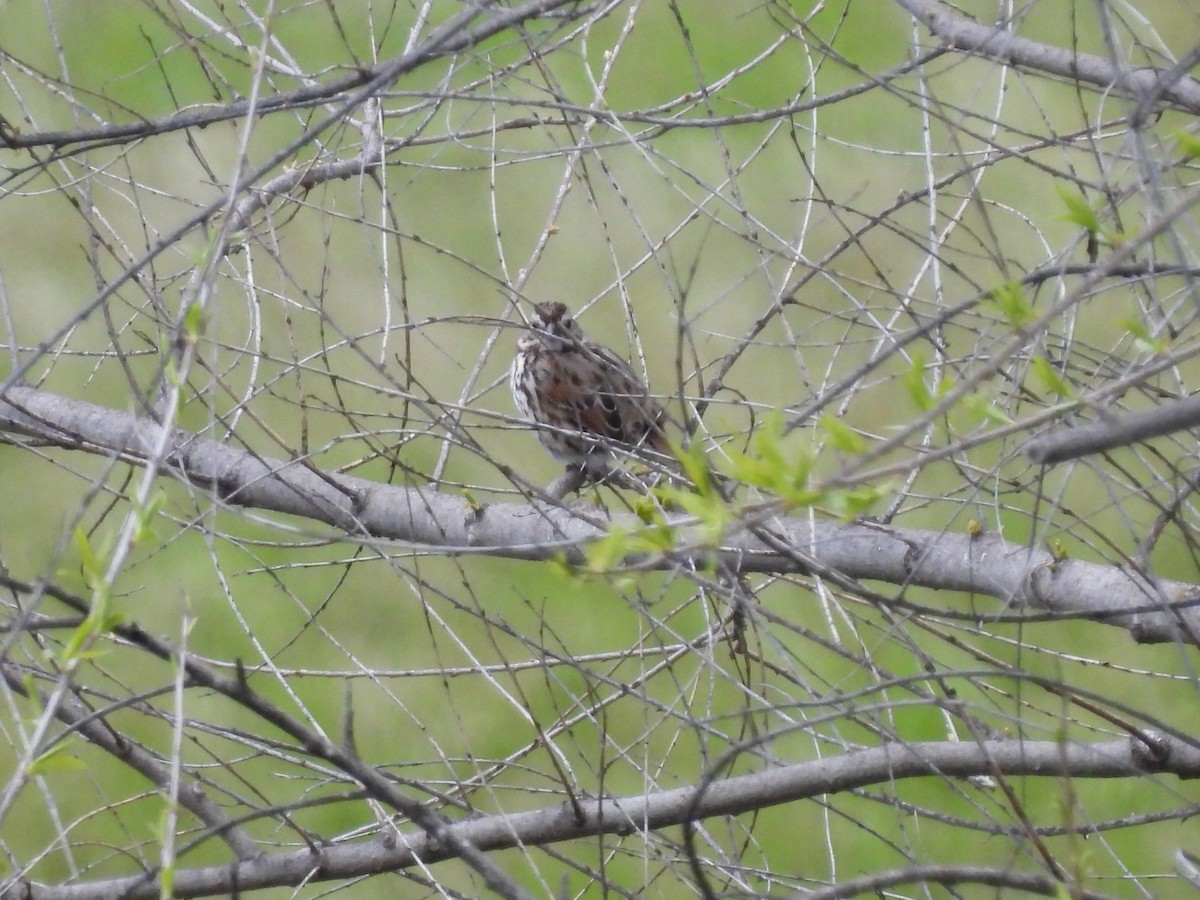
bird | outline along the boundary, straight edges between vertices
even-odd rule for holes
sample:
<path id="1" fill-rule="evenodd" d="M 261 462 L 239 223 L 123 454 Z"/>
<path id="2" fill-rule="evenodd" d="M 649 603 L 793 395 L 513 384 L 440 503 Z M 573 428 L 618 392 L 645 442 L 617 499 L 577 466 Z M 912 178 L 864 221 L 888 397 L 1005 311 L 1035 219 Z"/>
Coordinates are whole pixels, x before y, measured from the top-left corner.
<path id="1" fill-rule="evenodd" d="M 538 303 L 525 331 L 519 339 L 510 370 L 510 388 L 520 417 L 535 428 L 540 443 L 556 460 L 596 481 L 606 477 L 615 454 L 653 456 L 644 452 L 648 448 L 668 460 L 674 460 L 664 429 L 667 413 L 626 361 L 607 347 L 589 340 L 562 302 Z"/>

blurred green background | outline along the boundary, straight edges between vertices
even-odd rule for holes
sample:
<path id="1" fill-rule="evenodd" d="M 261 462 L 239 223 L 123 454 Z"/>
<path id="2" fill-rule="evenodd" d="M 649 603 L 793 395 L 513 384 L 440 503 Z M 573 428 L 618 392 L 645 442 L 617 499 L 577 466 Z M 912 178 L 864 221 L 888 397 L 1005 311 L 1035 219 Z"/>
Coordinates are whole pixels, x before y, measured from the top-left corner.
<path id="1" fill-rule="evenodd" d="M 496 463 L 545 485 L 559 469 L 515 419 L 504 376 L 527 304 L 557 298 L 578 309 L 587 332 L 632 359 L 679 418 L 778 300 L 804 285 L 727 372 L 702 421 L 712 459 L 744 444 L 768 410 L 796 408 L 860 367 L 892 334 L 1053 261 L 1086 261 L 1079 227 L 1067 219 L 1059 185 L 1128 185 L 1139 177 L 1134 145 L 1172 159 L 1174 132 L 1193 123 L 1168 112 L 1133 138 L 1117 125 L 1124 103 L 952 52 L 894 80 L 888 75 L 915 55 L 912 23 L 894 3 L 787 4 L 699 2 L 624 6 L 580 29 L 552 19 L 405 75 L 384 98 L 385 168 L 273 199 L 218 264 L 197 365 L 186 383 L 182 426 L 272 457 L 308 456 L 319 467 L 496 502 L 524 500 Z M 883 739 L 946 740 L 948 723 L 935 704 L 888 683 L 931 670 L 992 669 L 954 682 L 960 701 L 1010 735 L 1095 737 L 1101 725 L 1053 697 L 996 674 L 1004 665 L 1066 681 L 1188 728 L 1195 699 L 1190 650 L 1134 645 L 1125 632 L 1084 623 L 916 627 L 801 578 L 754 581 L 757 599 L 775 618 L 753 618 L 754 658 L 737 659 L 714 637 L 729 600 L 703 573 L 576 579 L 541 565 L 390 545 L 361 547 L 311 523 L 217 506 L 203 492 L 164 482 L 165 510 L 116 583 L 120 612 L 152 633 L 178 640 L 189 619 L 188 650 L 226 668 L 243 660 L 255 689 L 335 735 L 351 699 L 359 752 L 403 778 L 436 782 L 479 814 L 562 803 L 564 781 L 583 797 L 689 785 L 738 741 L 779 729 L 762 754 L 791 763 Z M 218 223 L 195 228 L 139 269 L 103 309 L 78 321 L 78 311 L 160 240 L 224 194 L 240 163 L 253 170 L 330 111 L 306 108 L 112 145 L 0 152 L 0 297 L 31 383 L 122 411 L 152 393 L 173 324 Z M 261 31 L 241 6 L 110 1 L 28 3 L 0 1 L 0 115 L 21 133 L 92 128 L 226 102 L 250 91 Z M 1016 541 L 1058 542 L 1072 556 L 1117 563 L 1133 552 L 1160 508 L 1152 489 L 1158 458 L 1130 450 L 1118 477 L 1088 466 L 1052 473 L 1039 488 L 1014 436 L 977 446 L 904 482 L 898 525 L 963 532 L 973 520 Z M 996 832 L 1017 822 L 1004 796 L 977 786 L 922 779 L 867 796 L 789 805 L 712 827 L 708 853 L 779 873 L 793 886 L 961 853 L 960 816 Z M 111 546 L 140 473 L 78 452 L 0 446 L 0 555 L 12 576 L 85 590 L 71 536 L 80 527 L 98 547 Z M 76 867 L 92 878 L 131 870 L 113 843 L 153 861 L 161 800 L 127 770 L 81 744 L 82 769 L 25 792 L 0 831 L 19 865 L 46 851 L 34 877 L 63 880 L 73 864 L 49 847 L 68 822 Z M 337 77 L 404 52 L 415 13 L 408 5 L 274 4 L 263 95 Z M 201 722 L 258 735 L 262 723 L 220 699 L 189 691 L 186 760 L 237 807 L 352 791 L 277 757 L 266 741 L 236 742 Z M 1136 285 L 1104 284 L 1030 351 L 1053 354 L 1081 392 L 1144 362 L 1123 321 L 1149 306 Z M 1068 826 L 1191 804 L 1191 792 L 1171 782 L 1058 783 L 1044 778 L 1015 786 L 1031 821 Z M 558 848 L 631 891 L 669 898 L 688 890 L 674 831 L 661 837 L 590 840 Z M 1054 844 L 1056 853 L 1098 879 L 1169 872 L 1169 849 L 1196 834 L 1171 820 Z M 903 384 L 912 358 L 898 353 L 827 410 L 879 442 L 920 415 Z M 1187 0 L 1157 0 L 1122 12 L 1117 30 L 1134 65 L 1161 64 L 1192 50 L 1200 14 Z M 941 330 L 943 377 L 964 380 L 1013 334 L 1001 315 L 979 306 Z M 1039 0 L 1023 9 L 1020 34 L 1089 53 L 1109 52 L 1092 4 Z M 83 679 L 113 697 L 170 686 L 172 670 L 114 642 Z M 532 887 L 586 891 L 588 877 L 535 850 L 497 858 Z M 1014 420 L 1054 403 L 1018 362 L 986 387 Z M 365 805 L 348 800 L 298 812 L 293 821 L 326 837 L 371 823 Z M 113 721 L 161 752 L 167 747 L 169 697 L 153 697 Z M 1163 577 L 1197 581 L 1186 528 L 1161 537 L 1148 561 Z M 357 124 L 328 128 L 286 163 L 300 167 L 358 152 Z M 1158 282 L 1155 311 L 1175 324 L 1177 346 L 1196 339 L 1183 283 Z M 980 839 L 970 861 L 1030 865 L 1015 841 Z M 964 439 L 986 426 L 965 416 L 930 429 L 929 444 Z M 997 611 L 993 599 L 904 595 L 927 606 Z M 351 887 L 355 897 L 423 889 L 393 880 Z M 479 884 L 444 864 L 437 876 L 470 896 Z M 787 438 L 805 448 L 824 439 L 814 419 Z M 211 840 L 179 865 L 225 861 Z M 879 86 L 813 109 L 810 102 L 876 80 Z M 986 23 L 996 5 L 970 1 L 955 8 Z M 1164 391 L 1195 380 L 1190 364 L 1164 377 Z M 1136 196 L 1120 208 L 1130 230 L 1146 211 Z M 263 827 L 263 841 L 297 842 L 295 832 Z M 818 468 L 829 475 L 845 460 L 827 451 Z M 589 107 L 619 115 L 619 125 L 586 116 Z M 736 770 L 760 769 L 762 757 L 744 754 Z M 1045 304 L 1062 286 L 1046 286 L 1030 298 Z M 434 3 L 435 22 L 462 7 Z M 754 114 L 795 105 L 789 117 Z"/>

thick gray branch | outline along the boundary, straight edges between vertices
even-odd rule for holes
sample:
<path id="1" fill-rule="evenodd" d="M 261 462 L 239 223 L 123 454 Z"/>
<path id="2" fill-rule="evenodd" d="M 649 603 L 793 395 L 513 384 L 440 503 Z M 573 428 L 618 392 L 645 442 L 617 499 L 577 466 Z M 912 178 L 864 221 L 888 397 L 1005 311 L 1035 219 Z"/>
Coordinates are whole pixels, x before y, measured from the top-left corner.
<path id="1" fill-rule="evenodd" d="M 1142 102 L 1158 98 L 1195 113 L 1200 113 L 1200 82 L 1185 71 L 1162 70 L 1151 67 L 1124 68 L 1101 56 L 1075 52 L 1023 38 L 1004 27 L 983 25 L 966 19 L 952 7 L 937 0 L 895 0 L 898 4 L 918 20 L 946 45 L 958 51 L 974 52 L 1001 62 L 1059 76 L 1073 83 L 1086 83 Z"/>
<path id="2" fill-rule="evenodd" d="M 1200 777 L 1200 749 L 1164 735 L 1152 735 L 1153 749 L 1136 739 L 1091 743 L 1010 740 L 978 743 L 956 742 L 892 744 L 760 772 L 652 794 L 557 805 L 543 809 L 463 820 L 449 827 L 464 844 L 485 851 L 542 845 L 605 833 L 622 834 L 663 828 L 715 816 L 734 815 L 795 801 L 916 777 L 962 778 L 989 775 L 1083 778 L 1121 778 L 1156 772 L 1187 778 Z M 177 897 L 225 895 L 235 888 L 247 890 L 311 881 L 338 880 L 454 859 L 453 850 L 418 831 L 385 834 L 379 841 L 329 846 L 230 864 L 176 871 L 174 885 Z M 59 887 L 23 884 L 19 896 L 33 900 L 95 900 L 100 897 L 158 898 L 158 886 L 153 878 L 129 878 Z"/>
<path id="3" fill-rule="evenodd" d="M 1133 569 L 1054 557 L 989 534 L 972 535 L 867 524 L 853 524 L 780 517 L 753 531 L 746 528 L 728 534 L 719 549 L 689 544 L 686 520 L 679 521 L 683 538 L 672 557 L 635 561 L 642 567 L 671 568 L 687 557 L 703 564 L 715 556 L 725 567 L 746 572 L 832 571 L 847 579 L 966 592 L 998 598 L 1003 612 L 1028 613 L 1030 608 L 1057 615 L 1092 619 L 1128 629 L 1142 643 L 1182 640 L 1200 645 L 1200 585 L 1155 579 Z M 382 539 L 438 547 L 449 553 L 479 553 L 531 560 L 548 560 L 562 553 L 570 562 L 582 562 L 584 545 L 604 533 L 607 522 L 569 509 L 538 503 L 473 505 L 461 497 L 426 488 L 406 488 L 319 470 L 307 461 L 267 458 L 177 429 L 167 436 L 161 471 L 225 503 L 295 515 L 326 524 L 356 538 Z M 29 436 L 43 442 L 144 463 L 153 458 L 162 430 L 153 420 L 26 387 L 14 387 L 0 401 L 0 434 Z"/>
<path id="4" fill-rule="evenodd" d="M 1140 442 L 1200 425 L 1200 396 L 1192 396 L 1181 400 L 1162 404 L 1154 408 L 1116 416 L 1104 416 L 1095 422 L 1050 433 L 1030 442 L 1025 449 L 1030 460 L 1037 464 L 1050 465 Z"/>

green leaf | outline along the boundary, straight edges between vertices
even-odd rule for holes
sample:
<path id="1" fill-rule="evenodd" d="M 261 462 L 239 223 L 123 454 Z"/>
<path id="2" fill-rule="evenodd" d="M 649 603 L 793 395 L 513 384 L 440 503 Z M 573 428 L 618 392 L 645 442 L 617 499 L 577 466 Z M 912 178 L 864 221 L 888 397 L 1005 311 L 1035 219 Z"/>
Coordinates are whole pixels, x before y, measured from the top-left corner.
<path id="1" fill-rule="evenodd" d="M 1155 336 L 1151 332 L 1146 322 L 1139 316 L 1133 314 L 1118 320 L 1118 324 L 1127 330 L 1132 338 L 1135 348 L 1140 352 L 1151 354 L 1156 356 L 1165 354 L 1170 348 L 1170 338 L 1164 335 Z"/>
<path id="2" fill-rule="evenodd" d="M 1061 183 L 1056 186 L 1057 193 L 1067 208 L 1067 212 L 1062 218 L 1083 228 L 1090 233 L 1099 234 L 1102 229 L 1097 211 L 1078 190 L 1070 188 Z"/>
<path id="3" fill-rule="evenodd" d="M 776 494 L 782 499 L 789 500 L 807 489 L 816 457 L 814 449 L 797 443 L 797 435 L 784 438 L 782 414 L 777 410 L 764 418 L 755 432 L 748 453 L 729 452 L 731 475 L 737 479 Z"/>
<path id="4" fill-rule="evenodd" d="M 90 589 L 95 590 L 97 583 L 103 583 L 103 571 L 101 562 L 86 533 L 81 526 L 76 526 L 74 533 L 74 541 L 80 560 L 80 568 L 86 583 Z"/>
<path id="5" fill-rule="evenodd" d="M 646 525 L 660 525 L 664 522 L 661 503 L 654 498 L 659 495 L 656 491 L 655 495 L 642 495 L 634 502 L 633 511 L 640 521 Z"/>
<path id="6" fill-rule="evenodd" d="M 1013 423 L 1011 417 L 989 397 L 978 392 L 974 392 L 962 398 L 960 407 L 973 422 L 992 422 L 999 425 L 1008 425 Z"/>
<path id="7" fill-rule="evenodd" d="M 610 572 L 620 564 L 629 553 L 630 532 L 620 527 L 614 527 L 605 536 L 594 541 L 587 546 L 585 553 L 587 571 L 594 574 Z"/>
<path id="8" fill-rule="evenodd" d="M 921 411 L 928 411 L 935 406 L 936 400 L 925 379 L 925 368 L 926 360 L 924 354 L 918 351 L 911 354 L 911 364 L 902 378 L 912 400 Z"/>
<path id="9" fill-rule="evenodd" d="M 821 498 L 820 505 L 846 522 L 853 521 L 870 510 L 883 495 L 883 491 L 873 486 L 860 486 L 852 489 L 838 489 L 829 491 Z"/>
<path id="10" fill-rule="evenodd" d="M 100 632 L 97 619 L 93 615 L 89 616 L 75 628 L 62 650 L 61 656 L 64 661 L 70 661 L 84 658 L 84 648 L 97 637 Z"/>
<path id="11" fill-rule="evenodd" d="M 1014 328 L 1019 328 L 1036 319 L 1036 314 L 1026 296 L 1023 286 L 1018 282 L 1013 281 L 994 289 L 989 296 L 988 304 L 997 310 Z"/>
<path id="12" fill-rule="evenodd" d="M 634 536 L 636 541 L 632 542 L 634 552 L 647 552 L 657 554 L 667 553 L 674 548 L 677 535 L 676 528 L 668 524 L 660 518 L 659 521 L 646 524 L 638 528 Z"/>
<path id="13" fill-rule="evenodd" d="M 1102 244 L 1113 248 L 1125 242 L 1128 236 L 1123 232 L 1117 231 L 1102 224 L 1100 213 L 1103 202 L 1103 197 L 1094 206 L 1088 203 L 1083 194 L 1060 184 L 1056 188 L 1060 197 L 1067 208 L 1067 212 L 1062 218 L 1085 229 L 1088 234 L 1089 258 L 1094 261 L 1097 246 Z"/>
<path id="14" fill-rule="evenodd" d="M 74 661 L 79 662 L 94 660 L 106 657 L 110 652 L 107 648 L 99 647 L 94 647 L 89 649 L 81 649 L 75 652 L 72 657 Z"/>
<path id="15" fill-rule="evenodd" d="M 1045 357 L 1036 355 L 1032 360 L 1033 371 L 1044 387 L 1057 396 L 1062 398 L 1073 399 L 1077 393 L 1068 385 Z"/>
<path id="16" fill-rule="evenodd" d="M 687 477 L 695 487 L 696 492 L 705 495 L 713 493 L 713 485 L 709 462 L 701 446 L 694 442 L 685 449 L 672 448 Z"/>
<path id="17" fill-rule="evenodd" d="M 1187 157 L 1192 160 L 1200 158 L 1200 138 L 1185 131 L 1180 130 L 1175 132 L 1175 136 L 1178 142 L 1181 152 Z"/>
<path id="18" fill-rule="evenodd" d="M 205 331 L 206 325 L 206 318 L 201 304 L 193 301 L 188 307 L 185 313 L 183 330 L 186 341 L 191 344 L 195 344 Z"/>
<path id="19" fill-rule="evenodd" d="M 692 500 L 685 503 L 683 508 L 699 519 L 701 541 L 708 546 L 716 546 L 721 542 L 732 520 L 732 512 L 719 497 L 702 497 L 694 494 Z"/>
<path id="20" fill-rule="evenodd" d="M 153 522 L 165 500 L 165 491 L 157 490 L 144 505 L 135 511 L 136 517 L 132 540 L 134 544 L 150 539 L 154 536 L 153 527 Z"/>
<path id="21" fill-rule="evenodd" d="M 567 562 L 565 554 L 559 553 L 546 562 L 553 572 L 563 577 L 573 580 L 579 579 L 579 573 L 577 569 Z"/>
<path id="22" fill-rule="evenodd" d="M 27 769 L 27 775 L 36 776 L 59 772 L 78 771 L 86 769 L 85 765 L 82 761 L 70 754 L 71 747 L 68 742 L 62 741 L 54 745 L 31 762 Z"/>
<path id="23" fill-rule="evenodd" d="M 866 452 L 867 444 L 863 437 L 841 419 L 826 412 L 821 418 L 819 424 L 829 437 L 831 446 L 835 449 L 853 455 L 860 455 Z"/>

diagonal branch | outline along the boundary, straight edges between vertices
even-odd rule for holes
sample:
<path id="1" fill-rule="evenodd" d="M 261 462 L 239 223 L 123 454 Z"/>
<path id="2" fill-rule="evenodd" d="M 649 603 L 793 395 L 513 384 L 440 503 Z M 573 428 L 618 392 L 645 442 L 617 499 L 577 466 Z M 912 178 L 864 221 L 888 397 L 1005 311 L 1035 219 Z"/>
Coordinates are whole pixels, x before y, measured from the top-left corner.
<path id="1" fill-rule="evenodd" d="M 1060 76 L 1072 83 L 1090 84 L 1141 101 L 1155 97 L 1194 113 L 1200 113 L 1200 81 L 1183 70 L 1150 67 L 1122 68 L 1109 59 L 1097 55 L 1075 52 L 1018 36 L 1006 27 L 982 25 L 956 14 L 954 8 L 937 0 L 895 0 L 898 4 L 918 20 L 946 45 L 958 51 L 972 51 L 1003 63 Z"/>
<path id="2" fill-rule="evenodd" d="M 73 731 L 142 775 L 164 794 L 168 792 L 171 775 L 170 766 L 143 746 L 128 737 L 119 734 L 106 723 L 105 716 L 110 710 L 97 712 L 89 709 L 72 693 L 68 693 L 55 707 L 55 717 Z M 239 859 L 247 860 L 259 857 L 263 851 L 256 840 L 226 814 L 219 804 L 210 798 L 197 783 L 176 794 L 179 804 L 208 829 L 220 836 Z M 0 676 L 9 689 L 23 696 L 31 695 L 26 671 L 9 663 L 0 663 Z M 43 704 L 46 698 L 38 697 Z"/>
<path id="3" fill-rule="evenodd" d="M 1006 888 L 1016 892 L 1056 897 L 1066 895 L 1083 900 L 1103 900 L 1111 895 L 1103 894 L 1083 889 L 1079 885 L 1058 880 L 1047 874 L 1013 871 L 1010 866 L 996 867 L 930 864 L 910 866 L 892 870 L 875 872 L 846 880 L 829 887 L 804 893 L 806 900 L 835 900 L 873 894 L 881 897 L 888 889 L 905 884 L 916 884 L 927 890 L 929 885 L 952 886 L 975 884 L 998 888 Z"/>
<path id="4" fill-rule="evenodd" d="M 1133 444 L 1200 425 L 1200 396 L 1193 395 L 1180 400 L 1160 403 L 1153 408 L 1116 416 L 1102 414 L 1099 420 L 1082 425 L 1059 430 L 1039 437 L 1027 444 L 1025 451 L 1029 459 L 1036 464 L 1051 465 L 1116 448 Z"/>
<path id="5" fill-rule="evenodd" d="M 447 827 L 460 842 L 484 852 L 543 845 L 590 836 L 663 828 L 716 816 L 735 815 L 815 797 L 918 777 L 965 778 L 990 775 L 1084 778 L 1118 778 L 1162 772 L 1189 779 L 1200 777 L 1200 749 L 1187 742 L 1155 732 L 1152 747 L 1135 738 L 1094 743 L 1010 740 L 979 742 L 895 743 L 710 782 L 702 787 L 691 786 L 654 793 L 550 806 L 524 812 L 471 818 Z M 438 842 L 422 832 L 388 834 L 387 839 L 328 846 L 223 865 L 176 871 L 174 878 L 175 897 L 208 896 L 311 881 L 339 880 L 456 858 L 454 845 Z M 158 884 L 136 877 L 64 886 L 21 885 L 28 900 L 92 900 L 99 897 L 158 898 Z"/>
<path id="6" fill-rule="evenodd" d="M 163 473 L 224 503 L 294 515 L 330 526 L 354 539 L 380 539 L 437 547 L 449 554 L 483 554 L 530 560 L 550 560 L 563 555 L 569 563 L 583 563 L 585 544 L 605 534 L 604 525 L 637 523 L 633 516 L 599 522 L 566 508 L 539 503 L 478 505 L 458 496 L 426 488 L 402 487 L 320 470 L 306 459 L 276 460 L 174 428 L 164 439 L 161 426 L 151 419 L 27 387 L 13 387 L 0 402 L 0 439 L 23 435 L 51 445 L 105 455 L 139 465 L 155 458 L 157 447 L 167 448 L 159 464 Z M 781 517 L 732 529 L 716 548 L 709 545 L 683 516 L 670 520 L 683 537 L 669 556 L 626 560 L 642 568 L 672 569 L 686 559 L 700 566 L 714 561 L 731 571 L 768 573 L 831 572 L 845 582 L 876 581 L 899 586 L 959 591 L 995 597 L 1019 619 L 1028 620 L 1031 608 L 1053 616 L 1090 619 L 1126 629 L 1141 643 L 1181 641 L 1200 645 L 1200 585 L 1166 580 L 1135 568 L 1058 558 L 1044 551 L 1008 542 L 996 535 L 955 533 L 864 523 L 849 524 L 803 517 Z M 923 608 L 925 614 L 985 621 L 1010 617 Z M 914 609 L 908 600 L 875 596 L 877 601 Z"/>
<path id="7" fill-rule="evenodd" d="M 511 28 L 520 26 L 563 7 L 576 5 L 576 0 L 529 0 L 514 7 L 488 7 L 492 13 L 476 22 L 486 5 L 470 4 L 460 13 L 441 25 L 416 46 L 400 56 L 331 80 L 306 84 L 292 91 L 282 92 L 254 101 L 239 99 L 178 110 L 164 117 L 69 131 L 20 133 L 0 119 L 0 147 L 11 149 L 42 147 L 61 148 L 78 144 L 94 147 L 125 143 L 175 131 L 206 127 L 218 122 L 242 118 L 253 110 L 258 115 L 320 105 L 339 99 L 357 88 L 377 84 L 387 85 L 427 61 L 462 51 Z M 8 57 L 0 50 L 0 60 Z"/>

